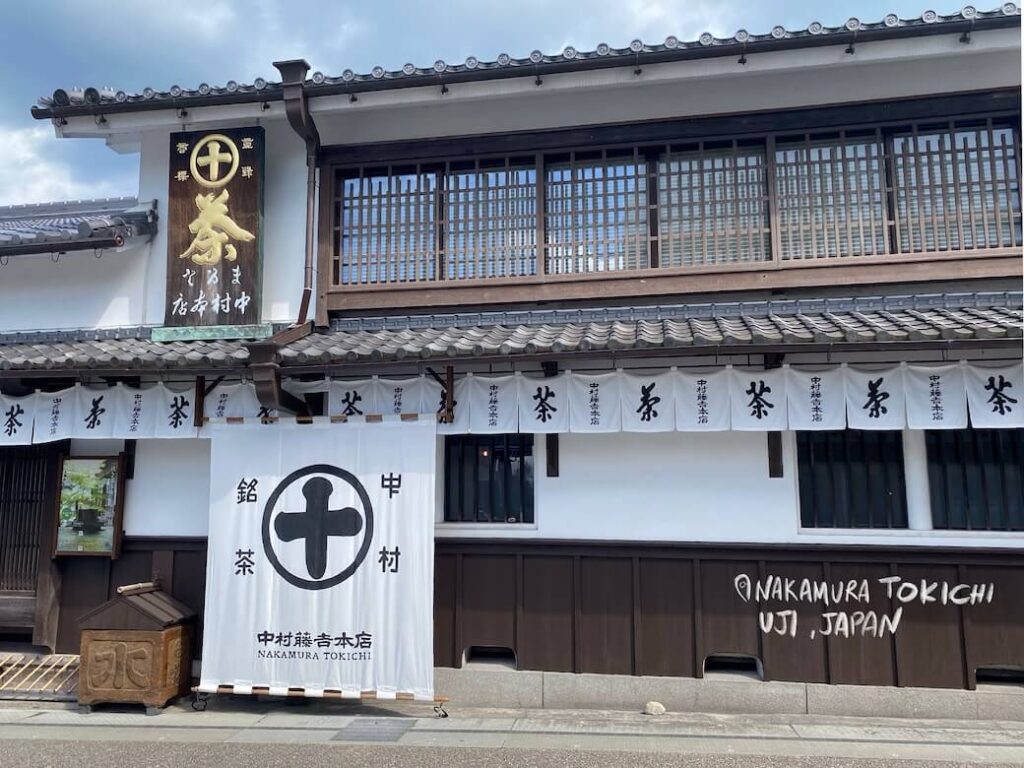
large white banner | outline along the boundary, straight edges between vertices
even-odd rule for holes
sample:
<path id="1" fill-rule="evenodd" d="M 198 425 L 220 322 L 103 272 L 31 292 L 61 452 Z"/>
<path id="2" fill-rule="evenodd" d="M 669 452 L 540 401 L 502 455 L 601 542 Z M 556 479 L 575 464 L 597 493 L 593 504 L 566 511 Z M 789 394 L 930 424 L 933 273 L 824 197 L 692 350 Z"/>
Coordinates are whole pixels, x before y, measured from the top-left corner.
<path id="1" fill-rule="evenodd" d="M 217 425 L 212 428 L 211 494 L 205 622 L 200 690 L 212 693 L 225 684 L 241 694 L 265 687 L 274 695 L 299 687 L 310 697 L 332 692 L 351 698 L 371 691 L 383 699 L 406 693 L 425 700 L 433 699 L 433 540 L 435 489 L 436 424 L 430 420 L 405 421 L 389 420 L 382 423 L 353 423 L 341 430 L 329 424 Z"/>

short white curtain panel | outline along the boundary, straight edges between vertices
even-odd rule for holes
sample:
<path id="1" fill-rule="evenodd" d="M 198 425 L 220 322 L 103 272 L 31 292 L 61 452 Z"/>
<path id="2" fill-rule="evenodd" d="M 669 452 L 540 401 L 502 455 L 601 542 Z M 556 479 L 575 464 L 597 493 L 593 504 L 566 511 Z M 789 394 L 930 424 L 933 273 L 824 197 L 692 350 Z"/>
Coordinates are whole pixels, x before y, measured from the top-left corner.
<path id="1" fill-rule="evenodd" d="M 1014 428 L 1024 427 L 1024 364 L 1018 363 L 1010 366 L 985 366 L 981 364 L 974 364 L 965 367 L 966 388 L 972 425 L 977 428 Z"/>
<path id="2" fill-rule="evenodd" d="M 788 416 L 790 429 L 807 431 L 824 430 L 840 430 L 846 428 L 846 409 L 845 378 L 841 368 L 819 369 L 799 369 L 786 366 Z"/>
<path id="3" fill-rule="evenodd" d="M 617 432 L 621 430 L 621 404 L 620 395 L 621 375 L 617 372 L 598 374 L 581 374 L 573 373 L 570 378 L 570 432 L 585 433 Z"/>
<path id="4" fill-rule="evenodd" d="M 569 431 L 569 376 L 565 374 L 548 377 L 518 376 L 519 398 L 519 431 L 525 433 L 556 433 Z"/>
<path id="5" fill-rule="evenodd" d="M 654 432 L 671 431 L 675 429 L 675 410 L 673 400 L 675 384 L 675 377 L 671 371 L 648 375 L 641 375 L 623 372 L 620 378 L 620 389 L 622 432 Z"/>
<path id="6" fill-rule="evenodd" d="M 905 401 L 907 424 L 910 429 L 965 429 L 968 424 L 968 417 L 964 370 L 964 366 L 954 365 L 927 367 L 921 366 L 907 367 L 904 371 Z"/>
<path id="7" fill-rule="evenodd" d="M 788 425 L 786 391 L 786 377 L 784 369 L 756 370 L 733 368 L 730 372 L 730 388 L 732 429 L 739 431 L 781 431 L 786 429 Z"/>
<path id="8" fill-rule="evenodd" d="M 643 373 L 622 370 L 598 373 L 567 371 L 551 376 L 514 373 L 497 376 L 468 374 L 453 380 L 453 422 L 437 424 L 440 434 L 576 433 L 687 431 L 754 431 L 863 429 L 874 430 L 982 428 L 1024 427 L 1024 363 L 952 363 L 911 365 L 754 368 L 672 369 Z M 193 387 L 158 384 L 135 388 L 122 385 L 94 388 L 77 385 L 59 392 L 38 392 L 24 396 L 0 395 L 0 445 L 19 445 L 69 439 L 109 438 L 132 439 L 206 436 L 206 427 L 220 422 L 275 423 L 279 414 L 262 406 L 251 383 L 220 384 L 205 399 L 202 428 L 197 430 L 197 399 Z M 430 376 L 397 379 L 371 378 L 286 387 L 296 392 L 327 391 L 327 414 L 332 422 L 357 423 L 412 416 L 436 422 L 445 405 L 444 385 Z"/>
<path id="9" fill-rule="evenodd" d="M 864 430 L 901 430 L 906 426 L 904 397 L 903 370 L 899 367 L 892 367 L 881 369 L 861 369 L 850 367 L 845 369 L 848 426 L 852 428 Z"/>
<path id="10" fill-rule="evenodd" d="M 18 397 L 8 396 L 0 394 L 0 445 L 26 445 L 32 443 L 33 433 L 33 425 L 37 396 L 34 392 L 25 396 Z"/>
<path id="11" fill-rule="evenodd" d="M 711 371 L 679 371 L 675 376 L 675 396 L 676 428 L 681 431 L 727 431 L 731 427 L 730 372 L 724 368 Z"/>

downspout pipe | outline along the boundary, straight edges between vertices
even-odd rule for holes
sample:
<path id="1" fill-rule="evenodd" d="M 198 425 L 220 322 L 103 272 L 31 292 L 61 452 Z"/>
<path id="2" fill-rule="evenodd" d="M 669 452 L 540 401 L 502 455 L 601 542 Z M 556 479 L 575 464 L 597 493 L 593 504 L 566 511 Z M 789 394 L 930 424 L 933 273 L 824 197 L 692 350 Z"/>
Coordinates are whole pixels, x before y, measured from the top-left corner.
<path id="1" fill-rule="evenodd" d="M 273 62 L 273 66 L 280 72 L 282 80 L 282 94 L 287 119 L 292 128 L 304 141 L 306 148 L 307 176 L 306 207 L 305 260 L 303 289 L 296 326 L 303 326 L 307 321 L 313 286 L 314 262 L 316 181 L 320 144 L 319 134 L 309 112 L 305 89 L 305 82 L 310 66 L 304 59 Z"/>
<path id="2" fill-rule="evenodd" d="M 305 90 L 305 79 L 310 66 L 304 59 L 274 62 L 282 77 L 282 96 L 289 124 L 305 143 L 307 168 L 305 256 L 303 289 L 296 324 L 263 341 L 248 343 L 249 364 L 259 403 L 268 408 L 308 417 L 309 409 L 305 402 L 285 391 L 281 385 L 278 351 L 281 347 L 312 333 L 312 323 L 308 321 L 314 274 L 314 255 L 316 186 L 320 144 L 320 137 L 309 113 Z"/>

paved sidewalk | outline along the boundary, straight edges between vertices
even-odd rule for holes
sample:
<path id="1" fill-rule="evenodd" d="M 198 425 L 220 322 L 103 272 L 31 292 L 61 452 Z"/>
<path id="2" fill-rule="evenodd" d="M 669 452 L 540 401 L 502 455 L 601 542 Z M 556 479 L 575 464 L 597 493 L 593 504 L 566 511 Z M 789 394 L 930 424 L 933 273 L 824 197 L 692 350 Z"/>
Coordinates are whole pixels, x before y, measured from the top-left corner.
<path id="1" fill-rule="evenodd" d="M 463 749 L 467 753 L 480 749 L 506 751 L 529 750 L 604 753 L 611 759 L 618 753 L 702 756 L 762 756 L 772 760 L 753 764 L 795 764 L 797 758 L 840 758 L 884 765 L 910 760 L 909 765 L 960 765 L 970 763 L 1024 765 L 1024 723 L 850 718 L 797 715 L 734 715 L 668 714 L 654 718 L 637 713 L 585 711 L 468 709 L 452 706 L 449 719 L 435 718 L 429 706 L 394 702 L 372 706 L 355 703 L 312 701 L 261 701 L 239 697 L 211 697 L 207 712 L 195 712 L 184 702 L 150 717 L 139 709 L 106 707 L 85 715 L 74 709 L 51 709 L 0 702 L 0 764 L 7 765 L 2 756 L 16 754 L 16 742 L 120 743 L 294 745 L 350 746 L 365 745 L 417 748 Z"/>

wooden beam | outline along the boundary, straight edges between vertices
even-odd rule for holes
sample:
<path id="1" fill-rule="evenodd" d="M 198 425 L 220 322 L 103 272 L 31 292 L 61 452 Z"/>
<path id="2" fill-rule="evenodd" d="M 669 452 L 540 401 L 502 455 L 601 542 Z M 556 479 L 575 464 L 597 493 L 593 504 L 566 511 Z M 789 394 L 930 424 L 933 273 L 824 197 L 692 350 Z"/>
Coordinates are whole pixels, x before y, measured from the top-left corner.
<path id="1" fill-rule="evenodd" d="M 316 290 L 317 300 L 315 310 L 315 324 L 319 327 L 327 327 L 329 323 L 325 299 L 330 284 L 336 280 L 333 274 L 334 261 L 333 246 L 334 207 L 335 177 L 334 170 L 321 163 L 318 170 L 319 196 L 318 203 L 319 209 L 316 262 Z"/>
<path id="2" fill-rule="evenodd" d="M 455 405 L 454 394 L 454 370 L 452 365 L 447 365 L 445 371 L 444 400 L 444 412 L 442 421 L 446 423 L 454 423 L 454 409 Z"/>
<path id="3" fill-rule="evenodd" d="M 558 433 L 550 433 L 545 435 L 546 473 L 547 477 L 559 477 L 560 443 Z M 558 375 L 558 365 L 557 361 L 547 361 L 542 363 L 542 367 L 545 377 L 552 377 Z"/>
<path id="4" fill-rule="evenodd" d="M 266 408 L 281 411 L 286 411 L 302 417 L 308 417 L 310 413 L 306 403 L 285 390 L 281 385 L 280 367 L 276 359 L 277 351 L 280 345 L 276 342 L 270 340 L 247 344 L 250 361 L 250 369 L 259 403 Z M 306 324 L 295 329 L 305 329 L 312 324 Z"/>
<path id="5" fill-rule="evenodd" d="M 770 478 L 782 478 L 784 474 L 784 461 L 783 454 L 782 433 L 778 431 L 767 432 L 768 473 Z M 781 367 L 784 355 L 780 353 L 771 353 L 764 356 L 764 364 L 765 370 L 777 369 Z"/>
<path id="6" fill-rule="evenodd" d="M 204 421 L 205 399 L 207 393 L 205 376 L 197 376 L 195 381 L 194 394 L 195 405 L 193 418 L 194 426 L 198 428 L 203 426 Z"/>
<path id="7" fill-rule="evenodd" d="M 1019 253 L 965 255 L 945 253 L 916 254 L 913 258 L 893 255 L 880 259 L 871 257 L 843 259 L 819 259 L 820 263 L 785 264 L 779 269 L 766 263 L 683 270 L 660 270 L 618 274 L 602 273 L 598 276 L 550 276 L 545 279 L 519 278 L 505 281 L 491 280 L 454 281 L 423 286 L 412 284 L 374 288 L 357 286 L 334 290 L 326 296 L 326 309 L 332 311 L 374 309 L 379 311 L 381 307 L 430 308 L 460 305 L 483 305 L 645 297 L 712 293 L 845 286 L 877 285 L 990 278 L 1022 278 L 1024 268 Z"/>
<path id="8" fill-rule="evenodd" d="M 498 134 L 481 134 L 431 139 L 330 146 L 321 150 L 327 163 L 351 165 L 360 164 L 383 164 L 457 157 L 468 159 L 484 155 L 515 154 L 608 144 L 682 142 L 709 138 L 722 139 L 752 135 L 847 127 L 872 123 L 893 124 L 915 120 L 946 120 L 959 115 L 997 112 L 1011 114 L 1020 110 L 1020 89 L 1007 89 L 883 101 L 874 101 L 782 110 L 740 113 L 716 116 L 577 127 L 544 131 L 535 130 Z"/>

